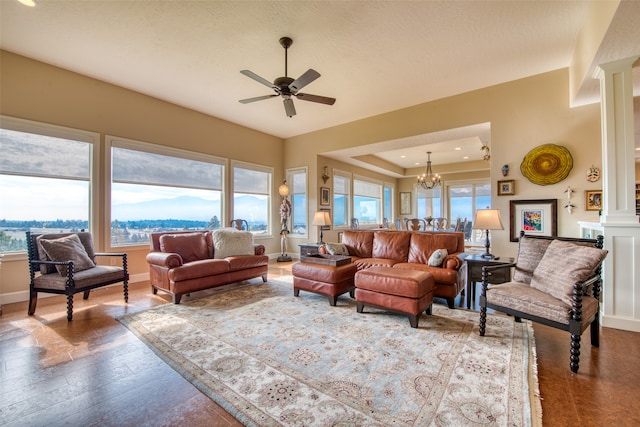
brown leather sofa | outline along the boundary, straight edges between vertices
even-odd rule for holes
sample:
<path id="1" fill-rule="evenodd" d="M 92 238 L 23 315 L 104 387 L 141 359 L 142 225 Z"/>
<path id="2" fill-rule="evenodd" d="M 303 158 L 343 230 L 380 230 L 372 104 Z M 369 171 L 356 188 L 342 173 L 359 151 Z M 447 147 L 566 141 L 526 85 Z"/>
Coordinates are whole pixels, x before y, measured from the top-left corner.
<path id="1" fill-rule="evenodd" d="M 377 266 L 383 266 L 404 269 L 410 269 L 430 272 L 434 279 L 434 297 L 444 298 L 450 308 L 454 308 L 454 301 L 465 285 L 466 271 L 463 267 L 464 249 L 464 234 L 460 232 L 432 232 L 365 230 L 350 230 L 343 233 L 342 242 L 346 247 L 358 271 Z M 447 249 L 448 254 L 440 266 L 429 266 L 428 261 L 433 252 L 439 249 Z M 326 247 L 322 246 L 319 252 L 327 253 Z"/>
<path id="2" fill-rule="evenodd" d="M 158 289 L 168 292 L 173 296 L 173 302 L 178 305 L 182 295 L 188 293 L 262 276 L 263 281 L 267 282 L 268 256 L 264 255 L 265 247 L 259 244 L 253 244 L 253 255 L 245 255 L 229 256 L 219 259 L 215 259 L 215 249 L 211 230 L 199 231 L 150 233 L 150 253 L 145 257 L 150 267 L 150 279 L 153 293 L 156 294 Z"/>

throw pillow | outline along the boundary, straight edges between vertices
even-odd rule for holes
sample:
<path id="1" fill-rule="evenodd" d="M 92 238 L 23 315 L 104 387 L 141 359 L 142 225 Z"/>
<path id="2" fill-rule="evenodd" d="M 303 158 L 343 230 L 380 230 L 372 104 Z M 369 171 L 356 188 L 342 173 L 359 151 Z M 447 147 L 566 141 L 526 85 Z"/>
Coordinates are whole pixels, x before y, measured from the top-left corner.
<path id="1" fill-rule="evenodd" d="M 77 234 L 71 234 L 71 235 L 56 239 L 46 240 L 48 239 L 40 239 L 39 242 L 45 252 L 51 261 L 61 262 L 74 261 L 74 271 L 77 272 L 89 269 L 95 267 L 95 263 L 90 259 Z M 68 269 L 66 265 L 57 265 L 56 268 L 61 276 L 66 276 Z"/>
<path id="2" fill-rule="evenodd" d="M 194 233 L 163 234 L 159 239 L 160 247 L 160 251 L 168 253 L 178 253 L 182 258 L 184 263 L 211 258 L 213 249 L 211 244 L 208 245 L 207 239 L 208 233 L 196 232 Z"/>
<path id="3" fill-rule="evenodd" d="M 607 255 L 608 251 L 589 246 L 585 246 L 560 240 L 553 240 L 549 245 L 540 262 L 533 272 L 531 283 L 532 287 L 548 294 L 570 306 L 572 305 L 573 285 L 577 282 L 583 281 L 589 278 Z"/>
<path id="4" fill-rule="evenodd" d="M 346 246 L 346 245 L 339 243 L 331 243 L 325 242 L 325 247 L 327 251 L 330 255 L 349 255 L 349 252 Z"/>
<path id="5" fill-rule="evenodd" d="M 447 249 L 438 249 L 433 252 L 428 261 L 428 265 L 434 267 L 442 265 L 442 264 L 448 253 Z"/>
<path id="6" fill-rule="evenodd" d="M 514 270 L 513 281 L 530 284 L 533 272 L 540 262 L 552 240 L 531 238 L 524 236 L 519 240 L 519 247 L 518 251 L 517 264 Z"/>
<path id="7" fill-rule="evenodd" d="M 253 233 L 246 231 L 242 231 L 231 229 L 219 229 L 212 232 L 215 259 L 222 259 L 230 256 L 247 255 L 254 255 L 255 253 L 253 242 Z"/>

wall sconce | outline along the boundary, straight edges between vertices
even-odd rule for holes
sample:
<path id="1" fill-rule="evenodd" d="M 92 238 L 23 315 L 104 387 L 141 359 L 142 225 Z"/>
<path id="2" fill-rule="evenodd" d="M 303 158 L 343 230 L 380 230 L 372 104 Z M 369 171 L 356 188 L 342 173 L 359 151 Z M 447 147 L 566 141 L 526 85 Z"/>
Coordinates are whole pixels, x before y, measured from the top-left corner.
<path id="1" fill-rule="evenodd" d="M 508 174 L 509 170 L 509 166 L 506 164 L 504 164 L 502 168 L 502 174 L 505 178 Z"/>
<path id="2" fill-rule="evenodd" d="M 321 178 L 322 178 L 324 183 L 326 184 L 326 183 L 329 178 L 328 171 L 328 167 L 326 166 L 324 166 L 323 170 L 323 174 Z"/>

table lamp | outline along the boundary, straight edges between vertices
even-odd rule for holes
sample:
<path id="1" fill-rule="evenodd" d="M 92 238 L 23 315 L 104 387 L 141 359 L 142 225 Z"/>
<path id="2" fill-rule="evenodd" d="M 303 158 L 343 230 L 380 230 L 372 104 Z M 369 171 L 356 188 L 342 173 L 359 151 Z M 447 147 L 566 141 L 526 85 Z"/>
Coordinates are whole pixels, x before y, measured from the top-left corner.
<path id="1" fill-rule="evenodd" d="M 504 228 L 501 218 L 499 209 L 482 209 L 476 211 L 476 215 L 473 224 L 473 229 L 478 229 L 485 230 L 486 232 L 485 252 L 482 256 L 482 258 L 489 259 L 495 259 L 494 255 L 490 253 L 490 243 L 489 230 L 503 230 Z"/>
<path id="2" fill-rule="evenodd" d="M 331 219 L 328 211 L 319 211 L 314 214 L 314 216 L 312 221 L 312 225 L 320 226 L 320 244 L 324 243 L 323 240 L 323 234 L 322 227 L 331 225 Z"/>

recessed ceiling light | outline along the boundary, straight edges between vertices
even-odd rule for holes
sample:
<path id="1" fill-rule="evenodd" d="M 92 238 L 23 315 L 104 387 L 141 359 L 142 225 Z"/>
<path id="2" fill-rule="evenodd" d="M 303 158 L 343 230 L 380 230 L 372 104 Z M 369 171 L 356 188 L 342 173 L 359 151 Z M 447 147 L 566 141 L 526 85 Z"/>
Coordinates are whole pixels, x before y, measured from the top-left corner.
<path id="1" fill-rule="evenodd" d="M 465 159 L 465 160 L 470 158 L 468 157 L 470 156 L 464 156 L 463 159 Z"/>
<path id="2" fill-rule="evenodd" d="M 34 7 L 37 5 L 35 0 L 18 0 L 20 3 L 26 6 L 30 7 Z"/>
<path id="3" fill-rule="evenodd" d="M 406 159 L 406 155 L 401 155 L 400 157 L 404 159 L 405 157 Z"/>
<path id="4" fill-rule="evenodd" d="M 420 163 L 418 162 L 413 163 L 416 165 L 420 165 Z"/>
<path id="5" fill-rule="evenodd" d="M 461 147 L 458 147 L 454 148 L 454 150 L 459 151 L 461 150 Z"/>

